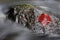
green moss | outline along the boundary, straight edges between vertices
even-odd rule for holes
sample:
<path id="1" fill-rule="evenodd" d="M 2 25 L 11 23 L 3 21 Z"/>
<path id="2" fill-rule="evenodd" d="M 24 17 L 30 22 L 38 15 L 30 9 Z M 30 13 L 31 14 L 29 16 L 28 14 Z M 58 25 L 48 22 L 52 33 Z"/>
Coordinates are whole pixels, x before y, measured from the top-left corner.
<path id="1" fill-rule="evenodd" d="M 16 5 L 16 7 L 25 8 L 34 8 L 32 5 L 28 4 L 19 4 L 21 5 Z"/>
<path id="2" fill-rule="evenodd" d="M 23 9 L 34 9 L 34 6 L 33 6 L 29 4 L 19 4 L 21 5 L 16 5 L 15 4 L 14 9 L 15 7 L 18 12 Z"/>

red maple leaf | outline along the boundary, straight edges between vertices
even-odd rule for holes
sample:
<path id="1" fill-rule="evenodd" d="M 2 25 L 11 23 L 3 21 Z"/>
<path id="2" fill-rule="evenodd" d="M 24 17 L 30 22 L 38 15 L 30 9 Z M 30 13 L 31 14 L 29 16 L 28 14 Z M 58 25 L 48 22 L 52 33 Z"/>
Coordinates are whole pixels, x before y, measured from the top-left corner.
<path id="1" fill-rule="evenodd" d="M 48 24 L 51 20 L 50 16 L 48 14 L 44 13 L 43 13 L 42 14 L 38 16 L 38 21 L 44 26 Z"/>

